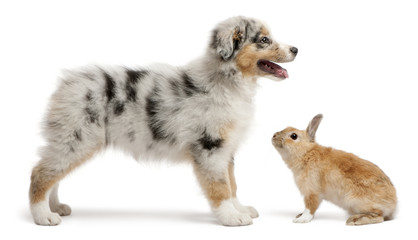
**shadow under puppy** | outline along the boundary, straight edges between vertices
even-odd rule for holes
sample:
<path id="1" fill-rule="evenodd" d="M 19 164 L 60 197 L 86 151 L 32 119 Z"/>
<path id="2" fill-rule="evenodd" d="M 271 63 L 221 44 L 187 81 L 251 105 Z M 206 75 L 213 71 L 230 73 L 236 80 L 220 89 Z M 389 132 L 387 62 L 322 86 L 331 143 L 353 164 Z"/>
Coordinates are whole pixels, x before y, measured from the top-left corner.
<path id="1" fill-rule="evenodd" d="M 290 127 L 274 134 L 272 141 L 273 145 L 278 151 L 287 165 L 293 172 L 295 181 L 302 195 L 304 196 L 305 208 L 304 212 L 296 216 L 293 222 L 298 223 L 306 223 L 312 220 L 315 212 L 323 199 L 327 200 L 348 211 L 351 215 L 346 222 L 347 225 L 360 225 L 378 223 L 392 219 L 396 208 L 397 200 L 395 188 L 390 180 L 380 168 L 368 161 L 358 157 L 353 154 L 320 145 L 315 142 L 315 134 L 323 116 L 319 114 L 311 120 L 305 132 L 300 130 Z"/>

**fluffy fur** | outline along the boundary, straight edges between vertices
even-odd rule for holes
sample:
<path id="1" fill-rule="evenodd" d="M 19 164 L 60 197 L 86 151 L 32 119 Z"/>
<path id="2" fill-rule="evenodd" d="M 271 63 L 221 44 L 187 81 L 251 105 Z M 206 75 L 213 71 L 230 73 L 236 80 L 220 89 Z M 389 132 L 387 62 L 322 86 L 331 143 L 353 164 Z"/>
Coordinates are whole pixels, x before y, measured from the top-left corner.
<path id="1" fill-rule="evenodd" d="M 42 225 L 58 225 L 61 221 L 60 215 L 69 215 L 71 211 L 70 206 L 59 203 L 57 194 L 59 181 L 75 168 L 106 147 L 113 146 L 131 154 L 136 159 L 169 159 L 173 161 L 189 161 L 193 166 L 198 179 L 219 221 L 225 225 L 249 225 L 258 214 L 254 208 L 242 206 L 236 198 L 237 187 L 234 176 L 234 155 L 253 115 L 253 105 L 252 101 L 256 88 L 256 78 L 262 76 L 280 80 L 288 77 L 287 71 L 273 62 L 287 62 L 295 59 L 297 48 L 273 41 L 266 26 L 257 20 L 244 17 L 234 17 L 218 24 L 214 30 L 205 55 L 185 66 L 176 67 L 162 64 L 137 68 L 88 66 L 83 68 L 64 72 L 59 86 L 51 99 L 44 123 L 43 134 L 47 142 L 46 146 L 41 149 L 39 162 L 33 169 L 29 193 L 31 210 L 35 223 Z"/>
<path id="2" fill-rule="evenodd" d="M 306 209 L 294 219 L 294 222 L 303 223 L 311 221 L 315 212 L 323 199 L 330 201 L 346 210 L 352 215 L 346 222 L 347 225 L 359 225 L 384 222 L 382 221 L 392 219 L 396 208 L 397 200 L 395 188 L 390 180 L 379 167 L 350 153 L 319 145 L 315 141 L 315 134 L 323 115 L 320 114 L 314 117 L 305 131 L 298 130 L 294 128 L 289 127 L 275 134 L 272 140 L 273 144 L 278 151 L 289 168 L 293 171 L 296 184 L 303 195 Z"/>

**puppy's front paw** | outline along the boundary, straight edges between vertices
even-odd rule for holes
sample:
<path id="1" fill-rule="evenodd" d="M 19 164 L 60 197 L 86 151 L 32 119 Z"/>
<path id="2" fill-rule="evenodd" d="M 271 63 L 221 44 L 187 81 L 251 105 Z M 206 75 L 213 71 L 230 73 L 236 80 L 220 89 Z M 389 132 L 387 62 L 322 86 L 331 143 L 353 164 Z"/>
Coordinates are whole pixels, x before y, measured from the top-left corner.
<path id="1" fill-rule="evenodd" d="M 34 216 L 34 222 L 39 225 L 48 226 L 55 226 L 61 223 L 61 217 L 58 215 L 60 214 L 49 212 L 51 213 L 46 213 Z"/>
<path id="2" fill-rule="evenodd" d="M 307 208 L 304 212 L 296 216 L 296 218 L 292 221 L 295 223 L 306 223 L 310 222 L 313 218 L 313 216 Z"/>
<path id="3" fill-rule="evenodd" d="M 219 215 L 218 217 L 219 221 L 225 226 L 244 226 L 253 224 L 251 216 L 247 214 L 236 212 L 238 213 L 234 213 Z"/>
<path id="4" fill-rule="evenodd" d="M 232 199 L 234 207 L 238 210 L 238 211 L 242 213 L 247 214 L 252 218 L 257 218 L 259 215 L 257 211 L 254 207 L 248 206 L 244 206 L 239 202 L 237 198 Z"/>
<path id="5" fill-rule="evenodd" d="M 54 212 L 58 213 L 61 216 L 66 216 L 70 215 L 72 211 L 70 207 L 71 206 L 69 206 L 65 204 L 59 204 L 55 206 L 51 206 L 51 211 Z"/>
<path id="6" fill-rule="evenodd" d="M 214 212 L 221 223 L 226 226 L 243 226 L 252 224 L 252 218 L 249 214 L 238 211 L 235 207 L 232 200 L 230 199 L 228 200 L 224 200 L 218 208 L 214 209 Z"/>
<path id="7" fill-rule="evenodd" d="M 247 213 L 251 218 L 255 218 L 259 217 L 259 213 L 258 212 L 254 207 L 248 206 L 244 206 L 245 209 L 244 213 Z"/>
<path id="8" fill-rule="evenodd" d="M 61 223 L 61 218 L 58 213 L 50 212 L 50 208 L 45 200 L 38 203 L 34 204 L 31 205 L 31 212 L 35 223 L 39 225 L 49 226 L 53 226 L 57 225 Z"/>

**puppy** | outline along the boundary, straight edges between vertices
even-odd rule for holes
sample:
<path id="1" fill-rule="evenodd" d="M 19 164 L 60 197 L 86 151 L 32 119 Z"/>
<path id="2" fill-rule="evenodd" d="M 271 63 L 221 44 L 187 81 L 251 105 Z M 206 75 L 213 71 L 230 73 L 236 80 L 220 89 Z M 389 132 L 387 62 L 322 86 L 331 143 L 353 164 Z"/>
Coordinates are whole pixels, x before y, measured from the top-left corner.
<path id="1" fill-rule="evenodd" d="M 287 71 L 274 62 L 288 62 L 293 60 L 298 52 L 297 48 L 274 41 L 266 25 L 255 19 L 244 17 L 233 17 L 217 25 L 213 32 L 205 55 L 187 65 L 179 67 L 160 64 L 137 68 L 88 66 L 80 69 L 64 72 L 59 87 L 53 95 L 44 121 L 43 134 L 47 143 L 40 151 L 40 160 L 32 171 L 29 195 L 31 212 L 35 223 L 41 225 L 58 225 L 61 221 L 60 216 L 70 215 L 71 207 L 59 202 L 57 193 L 59 182 L 70 172 L 105 148 L 112 146 L 129 153 L 136 159 L 169 159 L 175 161 L 188 161 L 192 164 L 198 180 L 220 224 L 230 226 L 249 225 L 258 214 L 254 208 L 241 205 L 236 196 L 237 187 L 234 176 L 234 155 L 253 115 L 253 105 L 252 101 L 256 88 L 256 78 L 261 77 L 268 77 L 278 81 L 288 77 Z"/>
<path id="2" fill-rule="evenodd" d="M 391 181 L 380 168 L 368 161 L 360 158 L 353 154 L 330 148 L 321 146 L 315 142 L 315 135 L 318 127 L 322 119 L 322 115 L 320 113 L 312 119 L 305 132 L 294 128 L 289 127 L 280 132 L 274 134 L 272 141 L 285 162 L 294 174 L 295 181 L 304 198 L 306 210 L 294 219 L 294 223 L 305 223 L 311 221 L 315 212 L 323 199 L 328 200 L 346 210 L 352 215 L 346 222 L 347 225 L 361 225 L 375 223 L 379 223 L 393 218 L 397 202 L 396 191 Z"/>

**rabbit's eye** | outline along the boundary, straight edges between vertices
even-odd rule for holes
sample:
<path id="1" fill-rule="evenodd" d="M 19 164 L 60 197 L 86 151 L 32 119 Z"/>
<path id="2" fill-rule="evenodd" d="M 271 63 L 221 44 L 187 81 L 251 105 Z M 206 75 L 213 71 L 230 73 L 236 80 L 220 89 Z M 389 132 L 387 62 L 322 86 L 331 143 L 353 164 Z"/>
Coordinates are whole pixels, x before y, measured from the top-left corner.
<path id="1" fill-rule="evenodd" d="M 292 133 L 290 136 L 291 139 L 296 140 L 298 137 L 299 136 L 295 133 Z"/>

